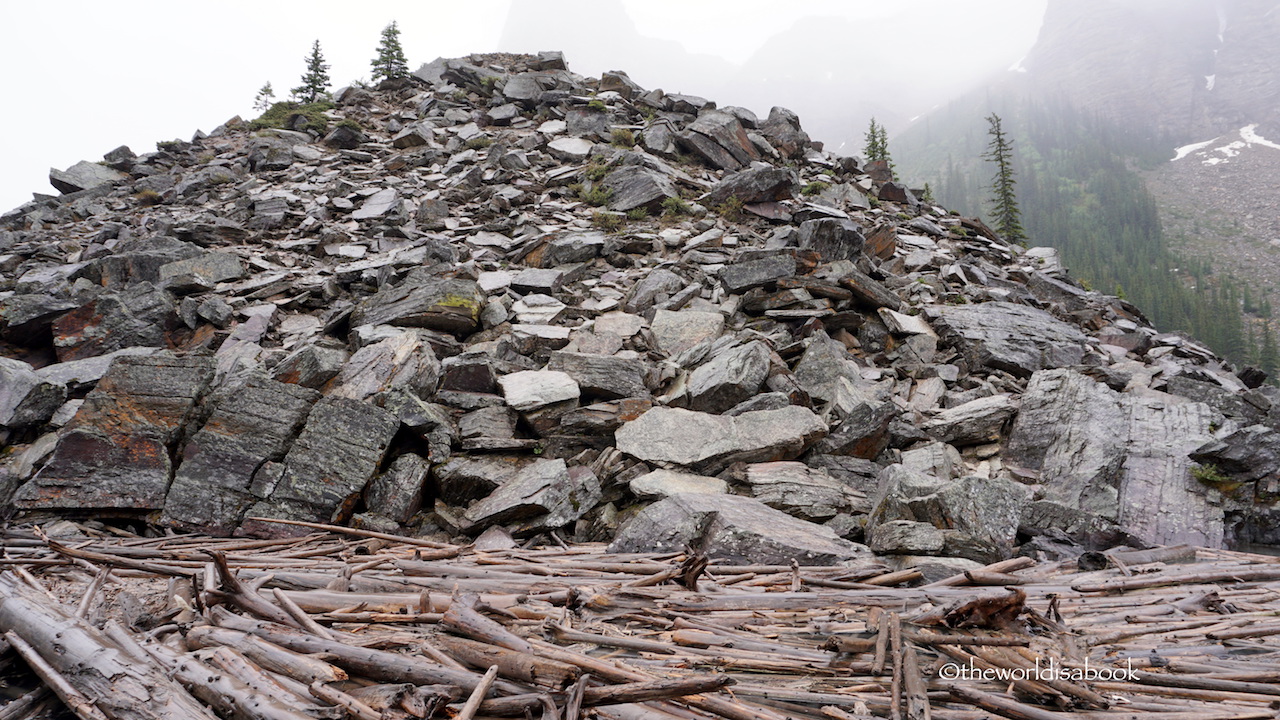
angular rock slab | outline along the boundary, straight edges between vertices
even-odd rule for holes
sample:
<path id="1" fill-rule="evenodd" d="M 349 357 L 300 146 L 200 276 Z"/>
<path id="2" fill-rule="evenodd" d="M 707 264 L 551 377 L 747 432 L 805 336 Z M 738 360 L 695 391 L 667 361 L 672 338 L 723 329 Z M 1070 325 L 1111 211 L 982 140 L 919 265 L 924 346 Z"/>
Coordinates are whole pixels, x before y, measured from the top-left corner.
<path id="1" fill-rule="evenodd" d="M 942 411 L 933 418 L 924 423 L 921 429 L 927 434 L 943 442 L 960 446 L 984 443 L 999 440 L 1003 426 L 1017 411 L 1016 401 L 1011 394 L 999 394 L 973 400 Z"/>
<path id="2" fill-rule="evenodd" d="M 235 530 L 249 506 L 262 498 L 252 493 L 255 476 L 264 463 L 282 459 L 320 394 L 313 390 L 256 376 L 224 397 L 204 425 L 189 440 L 183 450 L 182 461 L 167 497 L 161 523 L 217 535 L 228 535 Z"/>
<path id="3" fill-rule="evenodd" d="M 754 341 L 718 355 L 697 368 L 690 375 L 688 387 L 691 408 L 702 412 L 721 413 L 756 395 L 769 374 L 770 350 L 762 342 Z"/>
<path id="4" fill-rule="evenodd" d="M 658 343 L 660 349 L 672 356 L 677 355 L 706 340 L 714 339 L 719 336 L 724 326 L 724 316 L 719 313 L 686 310 L 677 312 L 665 310 L 658 310 L 651 324 L 651 329 Z"/>
<path id="5" fill-rule="evenodd" d="M 864 496 L 851 491 L 843 484 L 819 470 L 813 470 L 801 462 L 785 461 L 753 464 L 747 467 L 746 482 L 750 489 L 751 496 L 771 507 L 803 519 L 816 522 L 828 520 L 842 512 L 850 512 L 856 508 L 863 511 L 867 509 Z"/>
<path id="6" fill-rule="evenodd" d="M 378 471 L 384 455 L 400 423 L 393 415 L 378 407 L 349 399 L 325 397 L 318 401 L 311 411 L 301 432 L 283 460 L 281 473 L 277 482 L 271 483 L 272 478 L 263 478 L 264 487 L 256 494 L 268 498 L 253 505 L 246 515 L 327 523 L 340 523 L 350 517 L 361 492 Z M 247 519 L 240 527 L 238 534 L 266 537 L 293 537 L 310 531 L 303 528 Z"/>
<path id="7" fill-rule="evenodd" d="M 65 170 L 50 169 L 49 177 L 50 183 L 63 194 L 73 193 L 103 185 L 114 185 L 126 180 L 128 176 L 105 166 L 86 161 L 81 161 Z"/>
<path id="8" fill-rule="evenodd" d="M 729 495 L 679 494 L 650 505 L 624 525 L 609 548 L 609 552 L 667 552 L 680 550 L 688 546 L 705 549 L 709 557 L 738 563 L 787 564 L 794 560 L 803 565 L 832 565 L 846 561 L 869 558 L 870 552 L 866 547 L 840 538 L 830 528 L 793 517 L 751 498 Z"/>
<path id="9" fill-rule="evenodd" d="M 764 462 L 794 458 L 827 432 L 827 425 L 808 408 L 791 406 L 782 409 L 747 412 L 737 416 L 721 416 L 674 408 L 656 407 L 624 425 L 614 434 L 618 450 L 648 462 L 671 463 L 687 466 L 723 467 L 732 462 Z"/>
<path id="10" fill-rule="evenodd" d="M 1076 326 L 1065 323 L 1038 309 L 1006 302 L 989 302 L 980 304 L 941 307 L 934 310 L 941 337 L 954 343 L 972 367 L 987 367 L 1004 370 L 1020 377 L 1030 376 L 1035 371 L 1079 364 L 1084 355 L 1086 336 Z"/>
<path id="11" fill-rule="evenodd" d="M 1022 406 L 1012 427 L 1004 455 L 1005 463 L 1038 473 L 1045 499 L 1117 524 L 1146 542 L 1160 545 L 1186 543 L 1220 548 L 1224 538 L 1223 509 L 1213 500 L 1211 490 L 1192 477 L 1190 454 L 1212 439 L 1212 429 L 1224 420 L 1207 405 L 1168 395 L 1134 396 L 1113 391 L 1104 384 L 1069 369 L 1035 372 L 1021 398 Z"/>
<path id="12" fill-rule="evenodd" d="M 429 397 L 434 391 L 440 376 L 440 365 L 430 344 L 416 330 L 400 333 L 364 347 L 351 356 L 326 388 L 326 395 L 364 400 L 378 393 L 394 388 L 404 388 L 421 397 Z"/>
<path id="13" fill-rule="evenodd" d="M 15 495 L 15 504 L 22 509 L 51 508 L 102 509 L 158 509 L 163 506 L 173 472 L 171 453 L 185 426 L 192 420 L 196 406 L 214 377 L 212 358 L 158 355 L 119 357 L 84 402 L 70 424 L 65 427 L 51 461 Z"/>
<path id="14" fill-rule="evenodd" d="M 37 374 L 29 364 L 13 359 L 0 357 L 0 427 L 19 428 L 43 423 L 49 420 L 66 399 L 67 393 L 65 385 L 50 382 Z"/>
<path id="15" fill-rule="evenodd" d="M 543 406 L 578 398 L 581 393 L 579 386 L 570 375 L 563 372 L 562 371 L 521 371 L 502 376 L 498 381 L 509 406 L 520 411 L 532 410 Z"/>
<path id="16" fill-rule="evenodd" d="M 653 498 L 660 499 L 684 493 L 717 494 L 727 494 L 729 490 L 728 483 L 718 478 L 678 472 L 664 469 L 658 469 L 631 480 L 629 486 L 632 493 L 641 498 Z"/>
<path id="17" fill-rule="evenodd" d="M 622 357 L 558 351 L 551 354 L 548 366 L 549 370 L 565 372 L 577 383 L 583 394 L 608 399 L 616 399 L 630 397 L 648 397 L 649 393 L 644 381 L 646 367 L 643 361 L 638 358 Z"/>
<path id="18" fill-rule="evenodd" d="M 466 517 L 477 525 L 503 524 L 518 521 L 526 521 L 515 531 L 519 534 L 561 527 L 575 521 L 598 503 L 602 495 L 601 483 L 589 468 L 581 467 L 568 468 L 562 459 L 538 461 L 522 470 L 488 496 L 472 505 L 466 512 Z"/>
<path id="19" fill-rule="evenodd" d="M 421 327 L 459 334 L 471 333 L 477 327 L 485 298 L 474 281 L 435 277 L 414 271 L 398 286 L 387 285 L 361 303 L 353 313 L 352 326 L 386 324 L 407 327 Z"/>
<path id="20" fill-rule="evenodd" d="M 678 197 L 679 193 L 669 178 L 653 170 L 629 164 L 614 171 L 604 178 L 602 185 L 612 191 L 608 205 L 608 209 L 623 212 L 642 207 L 655 211 L 664 199 L 671 197 Z"/>
<path id="21" fill-rule="evenodd" d="M 52 324 L 55 349 L 61 362 L 83 359 L 134 346 L 166 347 L 166 332 L 177 324 L 176 306 L 172 294 L 143 281 L 118 293 L 113 292 L 104 294 L 61 317 Z"/>
<path id="22" fill-rule="evenodd" d="M 700 200 L 705 204 L 712 206 L 721 204 L 734 197 L 744 203 L 778 201 L 790 198 L 799 181 L 794 171 L 786 168 L 770 166 L 750 168 L 727 176 Z"/>

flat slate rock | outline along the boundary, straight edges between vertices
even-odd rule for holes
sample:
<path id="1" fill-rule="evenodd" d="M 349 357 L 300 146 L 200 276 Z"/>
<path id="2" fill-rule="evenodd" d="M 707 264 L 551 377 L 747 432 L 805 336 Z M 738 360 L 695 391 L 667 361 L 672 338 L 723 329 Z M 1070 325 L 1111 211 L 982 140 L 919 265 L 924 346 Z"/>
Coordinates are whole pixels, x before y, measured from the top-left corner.
<path id="1" fill-rule="evenodd" d="M 522 527 L 516 529 L 516 535 L 562 527 L 578 519 L 598 503 L 602 495 L 600 482 L 589 468 L 581 467 L 568 468 L 562 459 L 538 461 L 526 467 L 501 485 L 490 495 L 472 505 L 466 512 L 467 519 L 478 525 L 502 524 L 520 522 Z"/>
<path id="2" fill-rule="evenodd" d="M 708 312 L 688 310 L 678 311 L 658 310 L 651 324 L 651 329 L 658 343 L 660 349 L 672 356 L 677 355 L 707 340 L 712 340 L 720 335 L 724 326 L 724 316 L 717 312 Z"/>
<path id="3" fill-rule="evenodd" d="M 987 367 L 1006 371 L 1025 378 L 1038 370 L 1078 365 L 1084 356 L 1086 337 L 1079 328 L 1061 321 L 1041 310 L 1008 302 L 988 302 L 979 304 L 941 307 L 934 310 L 942 338 L 953 341 L 973 368 Z"/>
<path id="4" fill-rule="evenodd" d="M 610 210 L 625 212 L 638 208 L 657 210 L 665 198 L 679 197 L 679 192 L 670 179 L 658 172 L 641 166 L 629 165 L 615 170 L 604 178 L 602 185 L 612 191 L 608 204 Z"/>
<path id="5" fill-rule="evenodd" d="M 729 486 L 725 481 L 718 478 L 678 472 L 666 469 L 657 469 L 629 481 L 629 487 L 632 493 L 641 498 L 653 498 L 660 499 L 684 493 L 725 494 L 729 492 Z"/>
<path id="6" fill-rule="evenodd" d="M 672 552 L 691 547 L 705 550 L 709 558 L 742 564 L 752 563 L 786 565 L 794 560 L 803 565 L 832 565 L 847 561 L 869 559 L 870 551 L 865 546 L 842 539 L 830 528 L 793 517 L 751 498 L 731 495 L 707 494 L 678 494 L 650 505 L 623 526 L 609 548 L 609 552 Z"/>
<path id="7" fill-rule="evenodd" d="M 770 364 L 770 351 L 763 342 L 755 341 L 719 354 L 697 368 L 689 376 L 688 389 L 691 409 L 712 413 L 722 413 L 755 396 L 768 376 Z"/>
<path id="8" fill-rule="evenodd" d="M 167 355 L 119 357 L 88 397 L 62 434 L 51 460 L 14 498 L 19 508 L 132 509 L 155 510 L 163 506 L 174 468 L 170 459 L 184 427 L 190 422 L 215 373 L 212 358 L 199 356 L 177 357 Z"/>
<path id="9" fill-rule="evenodd" d="M 792 196 L 792 190 L 798 186 L 798 179 L 794 171 L 783 167 L 770 166 L 750 168 L 727 176 L 713 187 L 702 199 L 703 203 L 712 206 L 722 204 L 732 198 L 736 198 L 745 204 L 786 200 Z"/>
<path id="10" fill-rule="evenodd" d="M 678 408 L 656 407 L 622 426 L 615 434 L 617 449 L 647 462 L 665 462 L 688 466 L 723 466 L 735 461 L 762 462 L 795 458 L 811 444 L 827 432 L 827 425 L 809 409 L 797 405 L 780 409 L 749 412 L 736 416 L 711 415 Z"/>
<path id="11" fill-rule="evenodd" d="M 459 334 L 472 332 L 478 325 L 484 305 L 484 297 L 476 283 L 469 280 L 433 277 L 427 274 L 414 272 L 399 285 L 393 286 L 387 285 L 361 303 L 353 313 L 352 326 L 386 324 L 408 327 L 421 327 Z"/>

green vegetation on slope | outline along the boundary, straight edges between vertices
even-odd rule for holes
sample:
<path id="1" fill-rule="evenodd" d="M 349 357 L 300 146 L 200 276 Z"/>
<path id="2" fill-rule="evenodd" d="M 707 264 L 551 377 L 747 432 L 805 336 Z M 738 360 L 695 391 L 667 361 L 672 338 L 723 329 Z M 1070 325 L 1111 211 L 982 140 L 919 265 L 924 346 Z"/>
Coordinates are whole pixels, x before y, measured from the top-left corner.
<path id="1" fill-rule="evenodd" d="M 1172 139 L 1136 135 L 1077 111 L 1064 103 L 1018 95 L 993 93 L 958 101 L 894 140 L 905 175 L 917 186 L 927 181 L 941 204 L 967 214 L 990 216 L 990 164 L 981 160 L 988 138 L 984 116 L 996 111 L 1004 120 L 1006 133 L 1013 139 L 1014 167 L 1018 179 L 1018 202 L 1030 244 L 1058 248 L 1072 274 L 1094 289 L 1121 295 L 1144 311 L 1161 331 L 1186 331 L 1236 363 L 1257 364 L 1274 377 L 1279 364 L 1266 322 L 1254 333 L 1245 310 L 1261 315 L 1260 308 L 1245 307 L 1246 289 L 1232 279 L 1215 275 L 1208 263 L 1180 260 L 1164 240 L 1156 204 L 1136 170 L 1167 160 Z"/>

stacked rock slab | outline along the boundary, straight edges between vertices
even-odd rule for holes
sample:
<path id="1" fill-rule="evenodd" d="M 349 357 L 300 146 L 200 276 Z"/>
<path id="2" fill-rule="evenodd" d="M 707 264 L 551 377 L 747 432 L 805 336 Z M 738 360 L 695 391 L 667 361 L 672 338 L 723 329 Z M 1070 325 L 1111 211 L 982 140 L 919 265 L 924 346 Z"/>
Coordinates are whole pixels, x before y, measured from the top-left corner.
<path id="1" fill-rule="evenodd" d="M 337 91 L 326 129 L 251 127 L 240 119 L 140 156 L 123 149 L 52 176 L 59 191 L 0 216 L 0 490 L 19 512 L 156 522 L 169 528 L 272 537 L 308 532 L 273 520 L 333 523 L 457 540 L 486 532 L 523 541 L 608 541 L 621 551 L 684 551 L 769 564 L 846 562 L 877 552 L 894 561 L 950 572 L 1023 552 L 1069 554 L 1116 544 L 1274 542 L 1280 510 L 1280 392 L 1183 335 L 1158 333 L 1132 304 L 1079 287 L 1051 248 L 1024 249 L 892 182 L 888 167 L 834 154 L 809 138 L 795 113 L 775 107 L 764 117 L 697 97 L 644 89 L 617 71 L 599 80 L 574 74 L 555 56 L 496 55 L 435 61 L 402 83 Z"/>

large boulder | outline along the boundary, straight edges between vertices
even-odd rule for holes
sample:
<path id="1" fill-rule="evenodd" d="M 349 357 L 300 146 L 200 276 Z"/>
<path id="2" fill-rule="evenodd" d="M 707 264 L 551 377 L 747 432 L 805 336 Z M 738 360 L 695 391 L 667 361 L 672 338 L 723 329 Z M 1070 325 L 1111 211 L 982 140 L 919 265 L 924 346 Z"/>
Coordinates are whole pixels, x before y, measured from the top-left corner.
<path id="1" fill-rule="evenodd" d="M 1076 371 L 1060 369 L 1036 372 L 1030 379 L 1005 448 L 1005 463 L 1025 473 L 1038 476 L 1044 499 L 1118 526 L 1150 544 L 1191 544 L 1220 547 L 1224 538 L 1223 509 L 1214 497 L 1215 491 L 1193 478 L 1191 454 L 1212 440 L 1212 430 L 1225 420 L 1208 405 L 1161 393 L 1138 395 L 1120 393 Z M 1095 525 L 1073 521 L 1077 526 Z"/>
<path id="2" fill-rule="evenodd" d="M 19 428 L 40 424 L 48 421 L 65 400 L 67 393 L 65 385 L 50 382 L 36 373 L 29 364 L 13 359 L 0 357 L 0 427 Z"/>
<path id="3" fill-rule="evenodd" d="M 175 357 L 168 355 L 119 357 L 83 403 L 73 420 L 66 426 L 49 463 L 15 495 L 15 504 L 22 509 L 50 508 L 155 510 L 163 506 L 172 476 L 176 446 L 213 378 L 214 366 L 210 357 Z"/>
<path id="4" fill-rule="evenodd" d="M 710 558 L 736 563 L 755 563 L 785 565 L 794 560 L 803 565 L 830 565 L 853 560 L 868 559 L 871 555 L 866 547 L 840 538 L 830 528 L 793 517 L 753 499 L 739 496 L 712 494 L 678 494 L 648 506 L 623 526 L 609 548 L 609 552 L 665 552 L 680 551 L 687 547 L 704 550 Z"/>
<path id="5" fill-rule="evenodd" d="M 616 445 L 620 451 L 649 462 L 664 462 L 693 467 L 720 468 L 734 462 L 762 462 L 795 458 L 828 430 L 826 424 L 808 408 L 790 406 L 782 409 L 747 412 L 737 416 L 712 415 L 676 408 L 656 407 L 624 425 L 615 433 Z"/>
<path id="6" fill-rule="evenodd" d="M 597 504 L 602 496 L 601 482 L 588 467 L 567 467 L 563 459 L 538 461 L 524 468 L 503 483 L 489 495 L 473 504 L 466 512 L 467 519 L 481 527 L 494 524 L 519 523 L 515 533 L 524 534 L 562 527 L 575 521 Z"/>
<path id="7" fill-rule="evenodd" d="M 50 183 L 63 194 L 73 193 L 105 185 L 109 186 L 123 182 L 128 176 L 101 164 L 81 161 L 65 170 L 50 169 L 49 177 Z"/>
<path id="8" fill-rule="evenodd" d="M 223 396 L 210 417 L 185 445 L 180 465 L 164 506 L 161 523 L 212 534 L 227 535 L 234 531 L 250 505 L 263 498 L 254 494 L 256 478 L 260 489 L 265 473 L 260 471 L 268 461 L 279 461 L 302 426 L 312 406 L 320 396 L 317 391 L 256 376 L 241 385 L 218 393 Z"/>
<path id="9" fill-rule="evenodd" d="M 1042 310 L 1006 302 L 989 302 L 980 304 L 939 307 L 931 312 L 943 338 L 953 343 L 973 368 L 985 367 L 1007 371 L 1021 377 L 1028 377 L 1035 371 L 1079 364 L 1084 356 L 1086 337 L 1079 328 L 1056 319 Z"/>
<path id="10" fill-rule="evenodd" d="M 264 468 L 264 499 L 254 504 L 247 512 L 248 517 L 276 518 L 328 523 L 341 523 L 350 518 L 365 486 L 377 473 L 392 439 L 400 425 L 395 416 L 378 407 L 346 398 L 327 398 L 319 400 L 312 409 L 301 432 L 282 461 L 274 469 Z M 256 520 L 247 520 L 240 525 L 239 533 L 265 537 L 290 537 L 308 532 L 302 528 Z"/>

